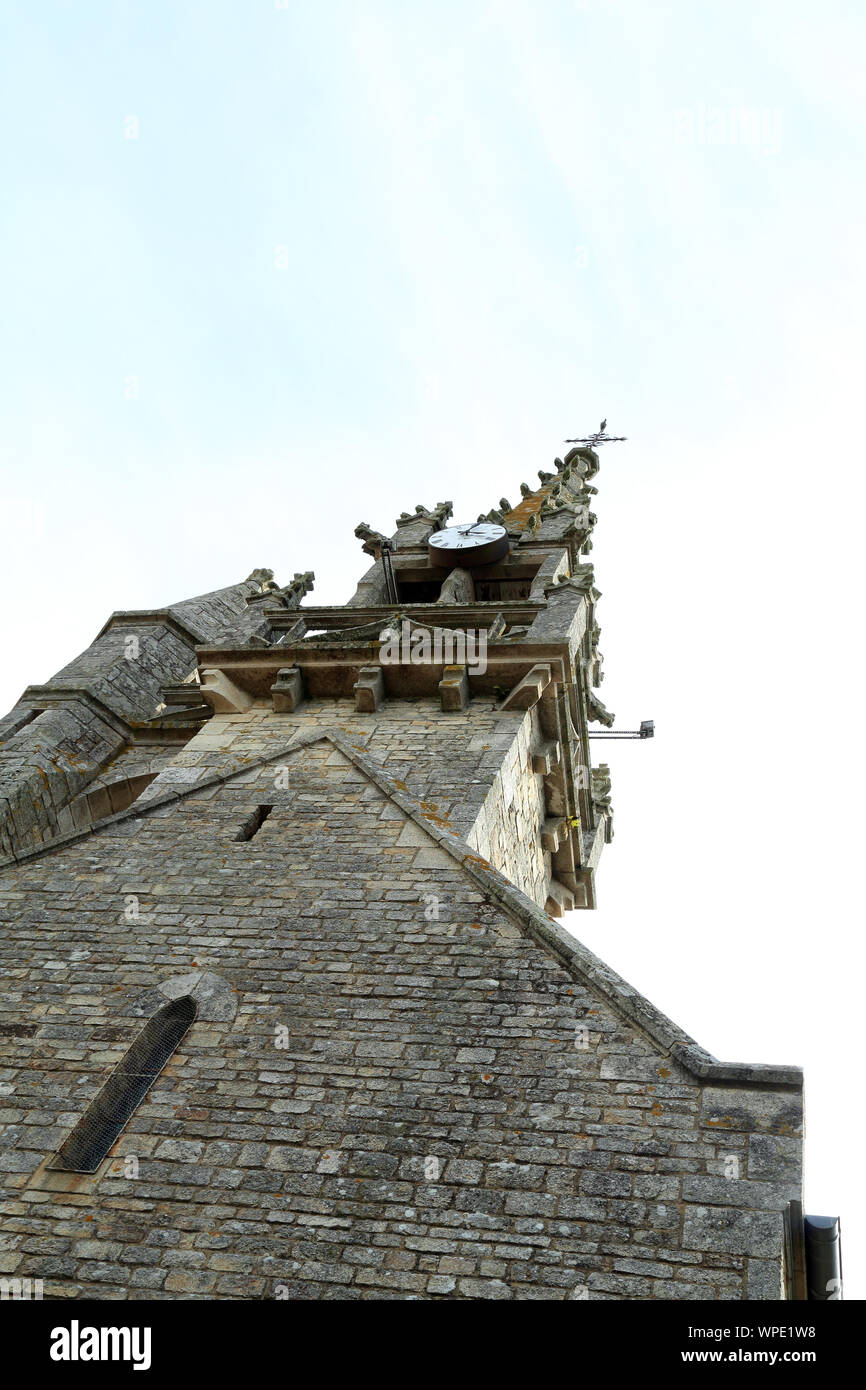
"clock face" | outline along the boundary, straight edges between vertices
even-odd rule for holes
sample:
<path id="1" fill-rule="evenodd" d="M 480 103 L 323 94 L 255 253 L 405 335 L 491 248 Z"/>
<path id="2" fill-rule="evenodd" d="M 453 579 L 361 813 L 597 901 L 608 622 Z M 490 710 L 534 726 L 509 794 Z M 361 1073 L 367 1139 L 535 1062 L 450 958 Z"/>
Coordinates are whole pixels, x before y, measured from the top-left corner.
<path id="1" fill-rule="evenodd" d="M 479 522 L 452 526 L 433 533 L 429 538 L 429 555 L 432 563 L 441 566 L 471 566 L 493 563 L 508 552 L 508 539 L 506 530 L 502 525 L 486 522 Z"/>

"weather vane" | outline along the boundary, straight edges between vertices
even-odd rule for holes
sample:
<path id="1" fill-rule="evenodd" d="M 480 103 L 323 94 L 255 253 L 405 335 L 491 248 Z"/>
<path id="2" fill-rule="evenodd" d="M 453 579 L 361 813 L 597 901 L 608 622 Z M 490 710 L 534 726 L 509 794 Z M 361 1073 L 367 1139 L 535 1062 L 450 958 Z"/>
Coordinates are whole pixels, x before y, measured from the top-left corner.
<path id="1" fill-rule="evenodd" d="M 601 423 L 598 432 L 586 438 L 574 439 L 568 439 L 563 442 L 571 444 L 575 444 L 587 446 L 594 449 L 599 445 L 610 442 L 625 442 L 627 437 L 610 436 L 605 433 L 607 422 L 605 418 Z"/>

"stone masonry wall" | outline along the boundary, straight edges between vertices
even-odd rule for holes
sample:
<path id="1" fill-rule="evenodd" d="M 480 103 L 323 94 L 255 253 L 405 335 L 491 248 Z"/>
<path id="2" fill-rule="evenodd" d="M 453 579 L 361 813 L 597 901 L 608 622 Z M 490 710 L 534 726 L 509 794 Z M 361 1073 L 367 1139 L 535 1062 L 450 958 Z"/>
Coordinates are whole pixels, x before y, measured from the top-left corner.
<path id="1" fill-rule="evenodd" d="M 244 642 L 269 628 L 259 608 L 245 601 L 260 590 L 259 583 L 248 581 L 187 600 L 160 614 L 115 614 L 93 642 L 51 678 L 46 687 L 29 688 L 13 710 L 0 720 L 0 857 L 14 856 L 69 830 L 72 818 L 70 804 L 129 743 L 129 721 L 150 720 L 160 703 L 162 685 L 184 681 L 195 668 L 195 642 L 223 637 L 228 642 Z"/>
<path id="2" fill-rule="evenodd" d="M 532 770 L 531 753 L 544 741 L 539 730 L 536 710 L 529 710 L 525 715 L 508 747 L 503 754 L 499 771 L 467 838 L 468 843 L 539 906 L 546 903 L 551 876 L 551 856 L 542 849 L 541 828 L 546 815 L 543 777 Z"/>
<path id="3" fill-rule="evenodd" d="M 411 706 L 368 725 L 365 741 L 347 707 L 279 718 L 256 711 L 210 723 L 174 764 L 180 783 L 163 772 L 134 807 L 96 833 L 0 873 L 3 968 L 0 1074 L 1 1273 L 45 1280 L 45 1297 L 720 1299 L 780 1297 L 781 1211 L 800 1191 L 799 1088 L 704 1082 L 630 1016 L 644 1007 L 588 954 L 568 961 L 538 938 L 516 895 L 484 890 L 482 862 L 437 822 L 471 823 L 490 770 L 488 748 L 476 748 L 478 792 L 461 798 L 458 755 L 451 780 L 423 745 L 436 721 L 421 711 L 424 736 L 409 733 Z M 207 1004 L 96 1178 L 43 1177 L 43 1166 L 153 1011 L 202 975 L 216 982 L 217 1008 Z M 274 808 L 252 840 L 234 838 L 252 811 L 264 803 Z M 299 724 L 314 743 L 280 754 Z M 389 780 L 405 746 L 403 776 Z M 266 744 L 272 762 L 254 763 Z"/>
<path id="4" fill-rule="evenodd" d="M 544 815 L 543 779 L 531 769 L 531 751 L 541 740 L 535 711 L 497 711 L 493 702 L 474 701 L 468 711 L 443 713 L 439 700 L 390 700 L 378 715 L 357 715 L 348 701 L 308 700 L 297 714 L 276 715 L 264 701 L 245 715 L 214 716 L 144 795 L 143 801 L 156 799 L 173 783 L 190 784 L 202 776 L 239 769 L 252 758 L 265 755 L 288 741 L 298 730 L 325 729 L 336 723 L 355 745 L 366 750 L 418 802 L 431 824 L 445 826 L 461 837 L 537 903 L 544 905 L 551 874 L 550 856 L 541 848 L 540 831 Z"/>
<path id="5" fill-rule="evenodd" d="M 65 704 L 51 706 L 14 733 L 0 749 L 0 857 L 10 856 L 56 836 L 61 811 L 124 746 L 123 734 L 85 699 L 70 698 Z"/>
<path id="6" fill-rule="evenodd" d="M 415 798 L 431 825 L 444 826 L 463 839 L 470 833 L 488 797 L 496 794 L 503 762 L 517 758 L 518 737 L 528 759 L 528 716 L 522 711 L 497 712 L 492 702 L 476 701 L 463 713 L 443 713 L 438 700 L 390 700 L 377 714 L 356 714 L 350 700 L 307 700 L 296 714 L 276 714 L 264 700 L 245 714 L 215 715 L 173 760 L 143 796 L 144 802 L 158 798 L 168 787 L 177 784 L 191 785 L 205 776 L 241 770 L 255 759 L 272 754 L 300 732 L 337 727 L 354 747 L 362 749 L 387 771 L 397 788 Z"/>

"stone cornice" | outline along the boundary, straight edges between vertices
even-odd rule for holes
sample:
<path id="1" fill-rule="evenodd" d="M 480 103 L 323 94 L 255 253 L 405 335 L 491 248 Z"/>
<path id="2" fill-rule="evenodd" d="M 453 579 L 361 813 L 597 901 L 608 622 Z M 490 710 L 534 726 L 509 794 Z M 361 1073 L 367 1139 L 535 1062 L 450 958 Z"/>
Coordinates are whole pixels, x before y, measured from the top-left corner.
<path id="1" fill-rule="evenodd" d="M 443 651 L 441 660 L 380 662 L 381 641 L 375 639 L 365 642 L 300 642 L 267 648 L 198 648 L 196 653 L 202 675 L 209 670 L 219 671 L 252 699 L 268 697 L 281 669 L 297 666 L 302 673 L 308 698 L 351 698 L 361 668 L 376 664 L 381 670 L 389 698 L 436 698 L 445 667 L 457 659 Z M 482 671 L 469 670 L 468 677 L 472 695 L 497 697 L 519 683 L 538 662 L 554 663 L 557 683 L 568 681 L 569 651 L 567 643 L 552 641 L 546 642 L 488 642 Z M 454 629 L 443 624 L 439 630 L 446 634 Z"/>
<path id="2" fill-rule="evenodd" d="M 200 631 L 181 621 L 169 610 L 114 611 L 97 634 L 96 641 L 113 627 L 123 627 L 135 629 L 147 626 L 163 626 L 173 631 L 192 647 L 205 640 L 205 635 Z"/>
<path id="3" fill-rule="evenodd" d="M 42 686 L 29 685 L 23 693 L 19 703 L 27 702 L 31 707 L 43 709 L 52 706 L 64 707 L 72 702 L 79 701 L 86 704 L 88 708 L 124 739 L 131 742 L 134 736 L 133 726 L 85 687 L 61 684 L 49 684 Z"/>
<path id="4" fill-rule="evenodd" d="M 320 629 L 333 629 L 358 626 L 368 622 L 381 621 L 383 626 L 401 614 L 412 618 L 420 624 L 430 623 L 438 626 L 487 628 L 493 616 L 500 610 L 511 623 L 530 622 L 546 607 L 544 602 L 520 599 L 516 600 L 497 600 L 484 603 L 465 604 L 415 604 L 409 603 L 365 606 L 301 607 L 291 612 L 277 612 L 268 615 L 274 630 L 281 630 L 290 627 L 299 619 L 303 619 L 308 631 Z"/>

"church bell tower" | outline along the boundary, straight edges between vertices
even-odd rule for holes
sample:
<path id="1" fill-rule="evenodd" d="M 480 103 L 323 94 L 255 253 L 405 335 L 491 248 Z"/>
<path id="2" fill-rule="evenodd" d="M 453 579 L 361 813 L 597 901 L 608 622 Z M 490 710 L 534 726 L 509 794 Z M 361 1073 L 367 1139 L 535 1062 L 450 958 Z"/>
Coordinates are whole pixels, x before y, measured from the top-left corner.
<path id="1" fill-rule="evenodd" d="M 310 571 L 281 586 L 265 568 L 230 586 L 159 610 L 112 613 L 88 649 L 43 685 L 28 686 L 0 728 L 0 940 L 9 982 L 0 999 L 0 1215 L 3 1280 L 40 1281 L 50 1299 L 798 1299 L 837 1284 L 837 1226 L 814 1228 L 812 1265 L 802 1209 L 802 1073 L 794 1066 L 718 1062 L 555 920 L 596 903 L 596 870 L 613 830 L 608 767 L 590 764 L 590 727 L 614 722 L 597 693 L 602 677 L 591 540 L 598 453 L 583 441 L 520 493 L 473 520 L 444 502 L 401 513 L 390 536 L 360 522 L 355 533 L 369 564 L 345 605 L 316 605 Z"/>
<path id="2" fill-rule="evenodd" d="M 305 699 L 353 700 L 355 712 L 387 721 L 389 704 L 413 702 L 451 717 L 449 741 L 455 754 L 499 748 L 505 756 L 488 781 L 474 777 L 462 788 L 448 786 L 455 769 L 444 762 L 424 790 L 432 803 L 446 800 L 470 846 L 551 915 L 596 906 L 595 876 L 603 846 L 613 838 L 608 766 L 591 767 L 588 731 L 592 720 L 609 727 L 614 721 L 596 694 L 602 675 L 593 568 L 582 559 L 591 549 L 593 480 L 600 462 L 591 448 L 574 448 L 532 489 L 524 483 L 517 506 L 507 500 L 474 521 L 453 522 L 451 501 L 402 513 L 390 538 L 361 522 L 354 533 L 372 562 L 346 606 L 269 609 L 267 590 L 258 600 L 276 638 L 272 650 L 257 655 L 254 675 L 248 650 L 201 652 L 202 697 L 220 712 L 270 691 L 276 711 L 299 711 Z"/>

